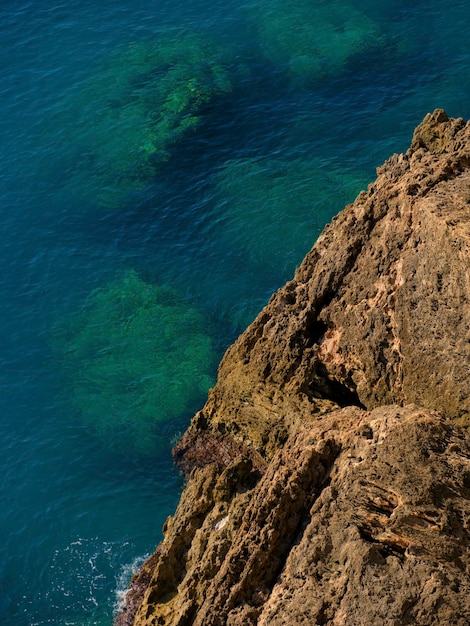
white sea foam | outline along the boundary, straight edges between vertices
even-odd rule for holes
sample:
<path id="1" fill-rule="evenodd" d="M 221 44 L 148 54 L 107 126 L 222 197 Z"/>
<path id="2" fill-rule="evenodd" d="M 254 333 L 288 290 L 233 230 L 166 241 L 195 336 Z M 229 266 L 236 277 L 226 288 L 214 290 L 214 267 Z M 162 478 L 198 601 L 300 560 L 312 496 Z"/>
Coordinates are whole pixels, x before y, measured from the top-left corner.
<path id="1" fill-rule="evenodd" d="M 124 608 L 126 603 L 126 595 L 130 580 L 134 574 L 138 571 L 139 568 L 150 555 L 146 553 L 145 555 L 137 557 L 130 563 L 123 565 L 116 579 L 115 601 L 114 606 L 114 614 L 116 614 Z"/>

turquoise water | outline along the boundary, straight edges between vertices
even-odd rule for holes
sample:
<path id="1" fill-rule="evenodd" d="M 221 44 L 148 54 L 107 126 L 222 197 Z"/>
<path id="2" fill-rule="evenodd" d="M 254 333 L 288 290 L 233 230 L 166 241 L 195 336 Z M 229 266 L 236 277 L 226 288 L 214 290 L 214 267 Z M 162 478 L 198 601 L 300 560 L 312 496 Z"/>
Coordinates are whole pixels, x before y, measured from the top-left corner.
<path id="1" fill-rule="evenodd" d="M 181 483 L 171 464 L 170 447 L 204 399 L 201 392 L 187 398 L 179 415 L 169 414 L 156 425 L 151 448 L 128 444 L 123 428 L 113 428 L 117 413 L 88 409 L 97 425 L 89 424 L 76 400 L 77 388 L 90 404 L 94 397 L 67 360 L 75 344 L 58 351 L 53 336 L 80 313 L 91 316 L 90 300 L 131 269 L 149 285 L 166 285 L 177 291 L 191 316 L 204 320 L 204 332 L 213 346 L 207 376 L 213 378 L 218 358 L 278 287 L 288 279 L 327 221 L 374 178 L 375 168 L 393 152 L 406 150 L 414 127 L 427 112 L 442 106 L 452 116 L 470 117 L 470 25 L 465 2 L 304 2 L 297 22 L 289 2 L 261 0 L 252 3 L 187 1 L 65 0 L 55 3 L 4 0 L 0 7 L 0 152 L 0 249 L 1 253 L 0 362 L 1 494 L 0 623 L 6 626 L 110 624 L 119 594 L 136 564 L 160 541 L 163 521 L 176 507 Z M 224 53 L 220 59 L 231 88 L 218 90 L 198 111 L 197 126 L 188 133 L 173 127 L 168 159 L 157 163 L 156 151 L 138 182 L 127 174 L 137 139 L 124 137 L 124 129 L 133 134 L 136 80 L 118 102 L 102 96 L 103 88 L 118 69 L 108 61 L 121 50 L 138 49 L 139 42 L 183 38 L 182 33 L 195 33 Z M 310 18 L 313 37 L 324 37 L 313 65 L 300 43 Z M 187 365 L 180 344 L 168 344 L 168 363 L 175 359 Z M 208 73 L 213 65 L 199 61 L 190 70 Z M 173 58 L 158 75 L 165 77 L 180 62 Z M 325 20 L 334 14 L 336 23 L 322 34 Z M 129 61 L 125 51 L 118 71 L 128 71 Z M 351 26 L 340 21 L 345 14 L 355 22 Z M 97 366 L 92 353 L 84 366 Z M 105 385 L 116 373 L 106 371 Z M 361 45 L 349 45 L 358 36 Z"/>

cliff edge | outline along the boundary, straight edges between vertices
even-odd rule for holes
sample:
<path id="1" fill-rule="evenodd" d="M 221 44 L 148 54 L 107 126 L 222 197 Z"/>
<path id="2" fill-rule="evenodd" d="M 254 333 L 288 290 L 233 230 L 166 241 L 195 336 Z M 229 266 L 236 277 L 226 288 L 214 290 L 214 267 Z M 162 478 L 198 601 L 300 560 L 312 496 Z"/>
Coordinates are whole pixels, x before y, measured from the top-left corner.
<path id="1" fill-rule="evenodd" d="M 115 621 L 116 626 L 330 625 L 335 626 L 470 624 L 470 613 L 470 357 L 470 124 L 435 110 L 416 129 L 408 152 L 392 156 L 377 172 L 377 180 L 328 225 L 289 283 L 276 293 L 262 312 L 226 353 L 220 365 L 217 384 L 174 450 L 175 461 L 189 477 L 176 512 L 165 524 L 163 542 L 132 580 L 125 606 Z"/>

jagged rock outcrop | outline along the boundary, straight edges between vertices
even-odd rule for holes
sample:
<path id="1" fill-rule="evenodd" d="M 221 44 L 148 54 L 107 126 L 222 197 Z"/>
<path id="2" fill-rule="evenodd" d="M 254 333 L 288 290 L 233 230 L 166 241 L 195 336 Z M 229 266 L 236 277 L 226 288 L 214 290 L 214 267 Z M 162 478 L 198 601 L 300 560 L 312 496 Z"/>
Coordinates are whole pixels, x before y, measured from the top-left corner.
<path id="1" fill-rule="evenodd" d="M 131 582 L 126 609 L 116 618 L 116 624 L 190 626 L 327 624 L 331 626 L 469 624 L 470 616 L 470 438 L 466 428 L 470 423 L 470 124 L 437 110 L 416 129 L 409 151 L 392 157 L 379 169 L 376 181 L 328 225 L 289 283 L 277 292 L 246 332 L 228 350 L 220 366 L 217 384 L 175 449 L 175 459 L 189 478 L 176 513 L 166 522 L 164 542 Z"/>

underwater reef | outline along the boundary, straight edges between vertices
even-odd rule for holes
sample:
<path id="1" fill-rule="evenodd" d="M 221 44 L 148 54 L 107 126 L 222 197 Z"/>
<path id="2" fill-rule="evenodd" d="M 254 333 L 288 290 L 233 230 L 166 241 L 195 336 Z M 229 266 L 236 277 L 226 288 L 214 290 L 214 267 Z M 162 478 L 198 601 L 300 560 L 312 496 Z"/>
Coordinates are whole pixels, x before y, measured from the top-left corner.
<path id="1" fill-rule="evenodd" d="M 158 426 L 189 411 L 194 411 L 203 400 L 213 382 L 211 375 L 213 360 L 211 340 L 205 329 L 205 319 L 171 287 L 150 284 L 142 280 L 134 270 L 127 270 L 122 277 L 92 292 L 81 313 L 56 325 L 53 346 L 66 382 L 66 388 L 80 424 L 95 434 L 107 448 L 121 452 L 149 454 L 155 451 Z"/>
<path id="2" fill-rule="evenodd" d="M 253 9 L 247 9 L 248 18 L 259 38 L 260 49 L 264 57 L 272 63 L 281 71 L 286 71 L 294 82 L 307 84 L 323 76 L 337 74 L 351 57 L 377 44 L 379 29 L 376 23 L 364 13 L 356 8 L 352 2 L 344 1 L 331 3 L 323 0 L 313 4 L 308 0 L 270 0 L 266 2 L 257 3 Z"/>
<path id="3" fill-rule="evenodd" d="M 293 1 L 267 0 L 252 7 L 240 7 L 241 26 L 246 32 L 246 46 L 240 50 L 239 41 L 228 38 L 222 43 L 216 43 L 208 35 L 181 28 L 177 28 L 117 46 L 86 76 L 67 88 L 66 95 L 55 103 L 54 112 L 44 127 L 44 140 L 52 142 L 51 155 L 55 177 L 61 181 L 64 198 L 103 208 L 116 209 L 137 202 L 151 185 L 157 185 L 164 166 L 188 140 L 197 135 L 214 112 L 220 113 L 230 98 L 233 102 L 242 93 L 255 102 L 259 94 L 259 67 L 271 83 L 289 91 L 293 83 L 314 89 L 321 79 L 341 74 L 347 63 L 359 55 L 381 47 L 385 37 L 375 21 L 346 0 L 335 3 L 319 2 L 312 6 L 308 0 Z"/>
<path id="4" fill-rule="evenodd" d="M 223 51 L 198 34 L 179 29 L 150 38 L 139 40 L 116 48 L 103 63 L 62 102 L 52 122 L 55 127 L 59 126 L 70 150 L 71 158 L 68 169 L 70 191 L 81 189 L 80 180 L 88 191 L 88 201 L 103 207 L 116 208 L 133 193 L 143 190 L 155 178 L 159 166 L 169 160 L 173 146 L 193 132 L 202 123 L 206 107 L 218 97 L 231 91 L 232 86 Z"/>

